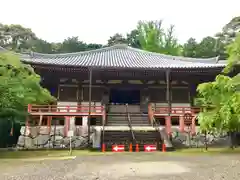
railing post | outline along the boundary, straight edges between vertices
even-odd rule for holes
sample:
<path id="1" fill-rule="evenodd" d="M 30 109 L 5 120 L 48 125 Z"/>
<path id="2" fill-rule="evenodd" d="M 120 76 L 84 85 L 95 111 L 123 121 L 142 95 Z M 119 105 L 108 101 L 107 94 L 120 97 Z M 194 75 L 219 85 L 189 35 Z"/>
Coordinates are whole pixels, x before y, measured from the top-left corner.
<path id="1" fill-rule="evenodd" d="M 166 116 L 165 118 L 166 130 L 168 134 L 171 134 L 171 116 Z"/>
<path id="2" fill-rule="evenodd" d="M 154 113 L 152 108 L 152 104 L 150 102 L 148 105 L 148 112 L 149 120 L 151 124 L 152 126 L 153 124 L 153 119 Z"/>
<path id="3" fill-rule="evenodd" d="M 31 104 L 28 104 L 28 112 L 31 112 L 32 106 Z"/>
<path id="4" fill-rule="evenodd" d="M 180 132 L 184 132 L 184 128 L 185 124 L 184 123 L 184 119 L 183 115 L 180 115 L 179 118 L 179 120 Z"/>
<path id="5" fill-rule="evenodd" d="M 102 125 L 105 125 L 106 121 L 106 110 L 104 104 L 102 107 L 101 105 L 102 111 Z"/>
<path id="6" fill-rule="evenodd" d="M 47 122 L 48 127 L 49 131 L 49 135 L 51 132 L 51 126 L 52 116 L 48 116 L 47 119 L 48 117 Z"/>

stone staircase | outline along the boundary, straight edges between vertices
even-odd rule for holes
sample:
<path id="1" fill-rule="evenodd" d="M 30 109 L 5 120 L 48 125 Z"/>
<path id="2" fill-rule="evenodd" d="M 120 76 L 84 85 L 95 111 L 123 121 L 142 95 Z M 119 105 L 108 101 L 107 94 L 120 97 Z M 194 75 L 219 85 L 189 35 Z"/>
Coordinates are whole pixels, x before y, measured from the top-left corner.
<path id="1" fill-rule="evenodd" d="M 140 151 L 143 151 L 144 149 L 144 145 L 150 145 L 154 144 L 156 145 L 158 150 L 160 150 L 162 145 L 161 139 L 161 135 L 160 135 L 159 131 L 155 130 L 149 130 L 145 131 L 134 131 L 134 134 L 136 139 L 136 143 L 140 145 L 139 146 Z"/>
<path id="2" fill-rule="evenodd" d="M 101 132 L 101 143 L 104 143 L 107 151 L 111 151 L 112 145 L 124 145 L 125 147 L 125 151 L 128 151 L 130 143 L 132 143 L 133 147 L 133 151 L 135 151 L 137 143 L 139 146 L 139 150 L 142 151 L 144 150 L 144 145 L 151 145 L 155 144 L 156 145 L 158 150 L 161 150 L 162 144 L 161 137 L 159 131 L 153 130 L 155 129 L 149 130 L 151 129 L 145 130 L 133 130 L 134 135 L 135 139 L 134 140 L 131 131 L 129 130 L 123 129 L 125 130 L 115 130 L 117 129 L 112 130 L 108 128 L 107 130 Z M 121 129 L 121 128 L 122 127 L 118 128 Z"/>
<path id="3" fill-rule="evenodd" d="M 128 126 L 129 123 L 126 115 L 118 115 L 110 114 L 112 115 L 108 115 L 107 120 L 107 124 L 105 125 L 110 126 Z M 131 115 L 130 113 L 130 115 L 131 125 L 134 126 L 150 126 L 151 124 L 149 123 L 148 116 L 140 114 Z"/>
<path id="4" fill-rule="evenodd" d="M 126 105 L 110 105 L 109 109 L 109 113 L 107 117 L 107 126 L 127 126 L 129 125 L 128 118 L 128 113 L 129 113 L 132 127 L 133 126 L 150 126 L 150 125 L 147 114 L 143 114 L 140 110 L 140 106 L 136 105 L 128 105 L 128 111 L 127 113 Z"/>
<path id="5" fill-rule="evenodd" d="M 101 144 L 105 143 L 106 150 L 111 151 L 113 145 L 117 144 L 118 145 L 125 145 L 125 150 L 128 150 L 129 144 L 133 141 L 131 131 L 125 130 L 109 130 L 102 132 L 101 133 Z M 104 134 L 104 139 L 103 137 Z"/>

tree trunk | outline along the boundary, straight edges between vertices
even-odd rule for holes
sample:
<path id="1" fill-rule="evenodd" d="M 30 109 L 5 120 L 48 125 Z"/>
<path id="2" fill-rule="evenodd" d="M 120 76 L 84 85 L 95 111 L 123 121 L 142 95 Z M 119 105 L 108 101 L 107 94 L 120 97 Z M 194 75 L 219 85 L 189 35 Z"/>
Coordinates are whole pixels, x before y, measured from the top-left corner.
<path id="1" fill-rule="evenodd" d="M 205 136 L 205 141 L 204 139 L 205 147 L 206 152 L 208 149 L 207 136 L 207 132 L 204 132 Z"/>
<path id="2" fill-rule="evenodd" d="M 56 137 L 55 138 L 56 134 L 56 122 L 57 124 L 56 119 L 54 119 L 54 132 L 53 145 L 53 149 L 55 147 L 55 143 Z"/>
<path id="3" fill-rule="evenodd" d="M 37 129 L 37 134 L 39 134 L 40 133 L 40 129 L 42 125 L 42 121 L 43 117 L 41 114 L 39 121 Z"/>
<path id="4" fill-rule="evenodd" d="M 234 132 L 230 132 L 229 134 L 230 138 L 230 148 L 233 149 L 234 149 L 235 142 L 234 144 L 235 141 L 235 137 L 234 139 L 235 135 L 234 137 L 235 133 Z"/>

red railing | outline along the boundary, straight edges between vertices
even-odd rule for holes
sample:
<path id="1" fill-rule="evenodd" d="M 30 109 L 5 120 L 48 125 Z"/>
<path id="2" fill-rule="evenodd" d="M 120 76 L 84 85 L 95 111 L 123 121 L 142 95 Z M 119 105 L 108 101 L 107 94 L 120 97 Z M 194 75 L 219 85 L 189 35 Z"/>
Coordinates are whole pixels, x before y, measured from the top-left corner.
<path id="1" fill-rule="evenodd" d="M 69 114 L 71 113 L 75 114 L 78 113 L 88 113 L 89 111 L 89 106 L 83 105 L 79 105 L 75 106 L 71 105 L 72 106 L 54 105 L 28 105 L 28 112 L 31 113 L 56 113 L 60 114 L 69 113 Z M 104 113 L 104 106 L 98 105 L 92 105 L 90 109 L 91 109 L 91 113 L 100 113 L 98 114 Z"/>
<path id="2" fill-rule="evenodd" d="M 170 107 L 172 108 L 164 107 L 155 107 L 154 109 L 153 107 L 154 114 L 157 115 L 166 115 L 170 112 L 171 115 L 183 115 L 188 113 L 195 114 L 200 112 L 200 108 L 192 107 Z"/>

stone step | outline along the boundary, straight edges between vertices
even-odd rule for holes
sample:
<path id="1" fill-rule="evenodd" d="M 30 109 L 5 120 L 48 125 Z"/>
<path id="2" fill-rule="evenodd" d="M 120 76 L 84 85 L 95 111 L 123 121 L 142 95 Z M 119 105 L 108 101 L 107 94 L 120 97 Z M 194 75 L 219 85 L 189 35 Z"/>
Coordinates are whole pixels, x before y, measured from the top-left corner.
<path id="1" fill-rule="evenodd" d="M 131 143 L 146 144 L 156 144 L 158 141 L 160 145 L 161 144 L 161 140 L 160 133 L 156 131 L 133 131 L 134 136 L 136 141 L 134 142 L 133 138 L 132 140 L 132 135 L 131 131 L 106 131 L 104 134 L 104 143 L 109 144 L 107 145 L 114 144 L 127 144 Z"/>
<path id="2" fill-rule="evenodd" d="M 108 117 L 108 121 L 107 125 L 115 126 L 122 125 L 128 125 L 129 123 L 128 119 L 126 118 L 128 117 L 120 116 L 110 116 Z M 148 118 L 147 116 L 141 117 L 143 116 L 134 116 L 130 117 L 131 119 L 131 125 L 133 126 L 137 126 L 150 125 L 149 120 L 148 122 Z"/>

